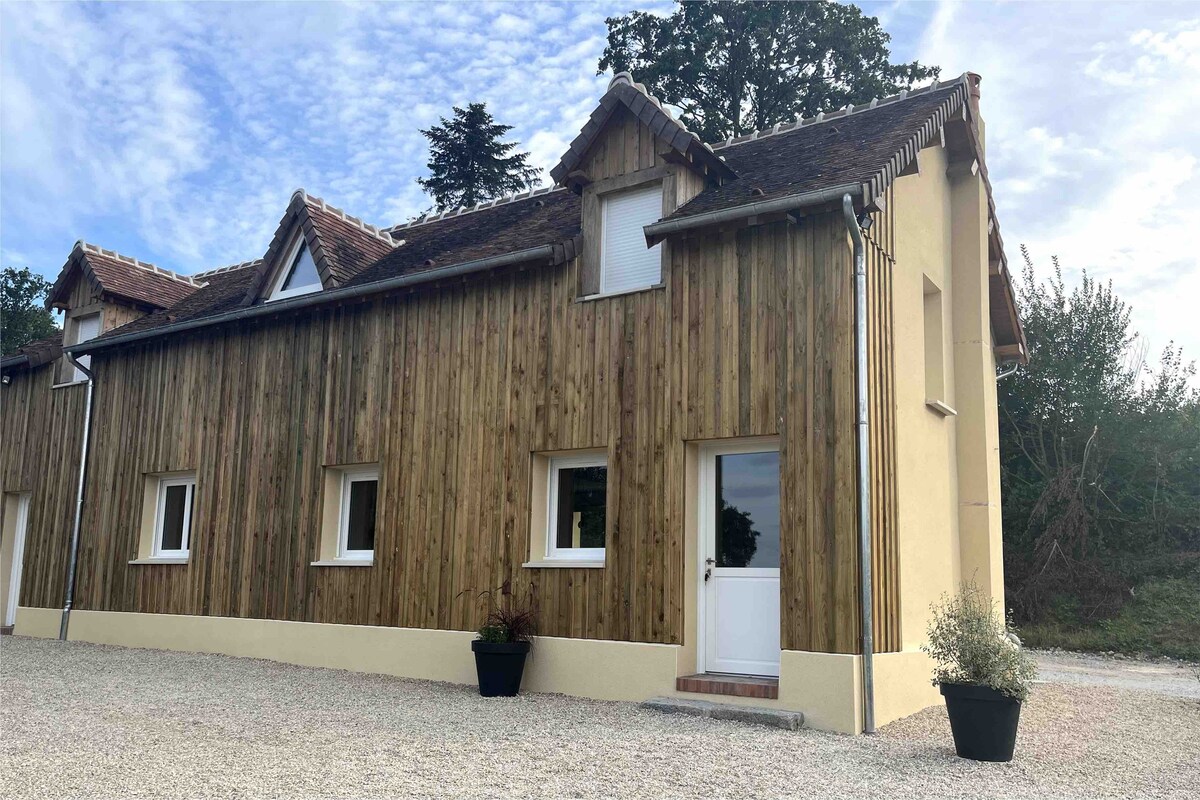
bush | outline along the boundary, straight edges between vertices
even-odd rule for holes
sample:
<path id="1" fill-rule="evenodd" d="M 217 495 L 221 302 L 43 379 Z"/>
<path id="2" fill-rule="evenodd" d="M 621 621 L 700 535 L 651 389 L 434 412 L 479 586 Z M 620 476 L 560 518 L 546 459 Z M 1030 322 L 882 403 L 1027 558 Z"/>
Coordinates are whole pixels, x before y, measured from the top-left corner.
<path id="1" fill-rule="evenodd" d="M 932 606 L 933 617 L 928 629 L 929 642 L 921 648 L 937 662 L 933 680 L 934 685 L 957 684 L 988 687 L 1017 700 L 1025 701 L 1036 672 L 1036 666 L 1032 658 L 1022 650 L 1020 641 L 996 610 L 996 604 L 990 600 L 973 584 L 964 584 L 955 597 L 943 596 L 942 601 Z"/>
<path id="2" fill-rule="evenodd" d="M 481 641 L 492 643 L 529 642 L 536 634 L 537 624 L 536 610 L 529 606 L 521 606 L 511 602 L 506 606 L 494 606 L 479 629 L 478 634 Z"/>

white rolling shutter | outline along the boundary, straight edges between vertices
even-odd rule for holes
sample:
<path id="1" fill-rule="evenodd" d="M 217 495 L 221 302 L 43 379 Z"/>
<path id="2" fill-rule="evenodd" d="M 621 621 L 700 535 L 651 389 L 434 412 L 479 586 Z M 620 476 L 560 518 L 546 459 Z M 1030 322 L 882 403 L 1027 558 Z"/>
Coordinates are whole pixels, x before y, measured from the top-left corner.
<path id="1" fill-rule="evenodd" d="M 662 215 L 662 185 L 656 184 L 650 187 L 615 193 L 602 198 L 602 227 L 600 292 L 605 294 L 622 292 L 652 286 L 661 282 L 661 244 L 647 249 L 642 227 L 658 221 Z"/>

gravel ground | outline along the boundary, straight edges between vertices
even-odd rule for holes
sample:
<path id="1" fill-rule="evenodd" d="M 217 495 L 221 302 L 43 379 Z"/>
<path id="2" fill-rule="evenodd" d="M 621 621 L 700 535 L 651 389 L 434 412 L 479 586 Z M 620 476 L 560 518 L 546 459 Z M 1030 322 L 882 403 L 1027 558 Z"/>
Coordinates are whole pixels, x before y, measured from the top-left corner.
<path id="1" fill-rule="evenodd" d="M 813 731 L 794 732 L 649 712 L 627 703 L 597 702 L 547 694 L 484 700 L 470 687 L 293 666 L 255 660 L 5 637 L 0 644 L 0 785 L 8 798 L 77 796 L 182 797 L 596 796 L 613 797 L 711 796 L 916 797 L 1195 797 L 1200 785 L 1200 705 L 1194 700 L 1119 688 L 1057 684 L 1039 684 L 1024 711 L 1016 758 L 1011 764 L 985 764 L 955 759 L 944 709 L 934 708 L 887 726 L 875 737 L 845 737 Z"/>
<path id="2" fill-rule="evenodd" d="M 1039 678 L 1047 682 L 1092 685 L 1147 691 L 1179 697 L 1200 699 L 1200 666 L 1173 660 L 1154 661 L 1058 651 L 1048 652 L 1035 652 L 1039 668 Z"/>

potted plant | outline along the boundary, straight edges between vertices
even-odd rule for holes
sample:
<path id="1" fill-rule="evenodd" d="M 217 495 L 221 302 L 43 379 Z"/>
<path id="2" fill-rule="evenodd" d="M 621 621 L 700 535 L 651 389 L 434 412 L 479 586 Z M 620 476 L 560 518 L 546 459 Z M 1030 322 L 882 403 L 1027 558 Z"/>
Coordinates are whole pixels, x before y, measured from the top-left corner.
<path id="1" fill-rule="evenodd" d="M 485 697 L 514 696 L 519 692 L 526 658 L 530 650 L 532 637 L 536 634 L 536 613 L 533 608 L 510 602 L 507 606 L 493 606 L 484 622 L 478 630 L 478 638 L 471 643 L 475 657 L 480 695 Z"/>
<path id="2" fill-rule="evenodd" d="M 1012 628 L 996 610 L 996 604 L 970 583 L 952 598 L 943 597 L 941 602 L 933 606 L 933 617 L 928 629 L 929 643 L 921 648 L 936 662 L 933 680 L 945 698 L 957 754 L 961 757 L 981 761 L 1006 762 L 1012 760 L 1021 706 L 1026 699 L 1036 672 L 1035 662 L 1023 649 Z"/>

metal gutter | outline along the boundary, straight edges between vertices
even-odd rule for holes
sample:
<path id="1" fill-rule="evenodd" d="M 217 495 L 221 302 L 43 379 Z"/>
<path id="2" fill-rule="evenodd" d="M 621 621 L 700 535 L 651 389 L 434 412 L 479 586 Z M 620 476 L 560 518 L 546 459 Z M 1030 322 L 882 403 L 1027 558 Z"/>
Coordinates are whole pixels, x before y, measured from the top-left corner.
<path id="1" fill-rule="evenodd" d="M 875 733 L 873 671 L 873 605 L 870 496 L 869 404 L 867 332 L 867 299 L 865 251 L 861 230 L 855 215 L 852 197 L 847 192 L 842 199 L 843 212 L 846 226 L 853 241 L 855 300 L 855 351 L 858 511 L 862 635 L 863 727 L 867 734 Z"/>
<path id="2" fill-rule="evenodd" d="M 63 641 L 67 639 L 69 616 L 72 607 L 79 545 L 86 473 L 89 452 L 91 419 L 94 389 L 94 376 L 89 367 L 80 363 L 72 353 L 68 352 L 65 357 L 86 376 L 86 396 L 83 423 L 81 454 L 73 529 L 70 544 L 64 603 L 60 626 L 59 639 Z"/>
<path id="3" fill-rule="evenodd" d="M 644 233 L 648 245 L 652 246 L 666 236 L 693 229 L 742 219 L 746 217 L 787 211 L 799 208 L 841 201 L 844 196 L 863 197 L 864 189 L 861 184 L 846 184 L 840 186 L 792 195 L 679 218 L 663 220 L 644 227 Z"/>
<path id="4" fill-rule="evenodd" d="M 11 356 L 0 359 L 0 370 L 26 365 L 30 363 L 30 357 L 27 355 L 22 354 L 22 355 Z"/>
<path id="5" fill-rule="evenodd" d="M 225 323 L 267 316 L 381 293 L 393 290 L 524 262 L 553 258 L 560 245 L 543 245 L 537 247 L 465 262 L 456 265 L 418 272 L 380 281 L 315 293 L 241 308 L 219 314 L 105 338 L 95 339 L 65 348 L 68 354 L 81 355 L 97 352 L 112 347 L 159 337 L 167 334 L 199 329 Z"/>

